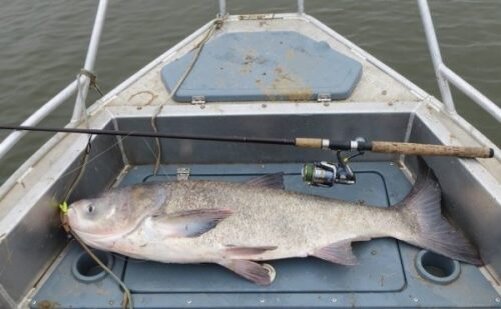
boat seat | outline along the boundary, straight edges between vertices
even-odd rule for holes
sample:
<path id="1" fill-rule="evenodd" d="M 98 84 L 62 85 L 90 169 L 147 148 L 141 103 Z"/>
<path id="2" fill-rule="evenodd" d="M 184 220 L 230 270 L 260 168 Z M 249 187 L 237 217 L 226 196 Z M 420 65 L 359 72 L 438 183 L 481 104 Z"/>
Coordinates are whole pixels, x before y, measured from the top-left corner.
<path id="1" fill-rule="evenodd" d="M 206 102 L 229 101 L 298 101 L 317 100 L 319 95 L 334 100 L 343 100 L 350 96 L 361 76 L 362 66 L 359 62 L 334 50 L 325 41 L 317 41 L 295 32 L 287 31 L 265 32 L 247 32 L 225 33 L 212 39 L 206 43 L 192 69 L 172 98 L 179 102 L 191 102 L 195 99 L 202 99 Z M 161 69 L 161 77 L 165 86 L 169 92 L 174 88 L 193 61 L 197 50 L 193 50 L 165 66 Z"/>

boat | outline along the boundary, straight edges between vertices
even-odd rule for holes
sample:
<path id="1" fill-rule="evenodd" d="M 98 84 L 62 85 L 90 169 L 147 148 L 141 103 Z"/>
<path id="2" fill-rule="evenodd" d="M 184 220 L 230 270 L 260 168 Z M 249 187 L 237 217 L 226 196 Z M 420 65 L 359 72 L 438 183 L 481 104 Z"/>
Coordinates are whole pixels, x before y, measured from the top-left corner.
<path id="1" fill-rule="evenodd" d="M 499 122 L 501 118 L 501 109 L 457 74 L 443 62 L 427 1 L 419 0 L 418 5 L 442 98 L 434 97 L 320 21 L 305 13 L 303 0 L 299 0 L 297 12 L 276 14 L 232 15 L 227 13 L 225 0 L 220 0 L 218 16 L 148 64 L 86 108 L 87 92 L 95 83 L 94 64 L 106 15 L 108 0 L 99 0 L 85 64 L 78 77 L 21 124 L 24 128 L 33 127 L 71 96 L 77 94 L 72 118 L 64 128 L 69 129 L 130 132 L 121 135 L 81 134 L 58 131 L 0 186 L 0 308 L 120 308 L 125 305 L 137 308 L 208 308 L 239 307 L 253 308 L 398 307 L 501 307 L 501 150 L 456 112 L 450 89 L 451 84 L 464 93 Z M 91 251 L 124 283 L 133 300 L 126 303 L 123 289 L 74 238 L 68 236 L 61 222 L 59 205 L 94 196 L 111 188 L 151 181 L 182 181 L 186 179 L 211 179 L 239 181 L 270 173 L 283 172 L 288 190 L 385 207 L 398 203 L 409 193 L 416 174 L 416 156 L 409 153 L 361 152 L 357 143 L 378 141 L 490 148 L 491 158 L 462 158 L 455 156 L 424 156 L 426 163 L 435 172 L 443 192 L 443 211 L 478 248 L 485 265 L 480 267 L 459 262 L 393 239 L 379 239 L 353 245 L 360 264 L 350 267 L 332 264 L 312 258 L 271 261 L 279 275 L 270 286 L 257 286 L 216 265 L 179 265 L 141 261 L 102 251 Z M 353 151 L 337 151 L 260 143 L 237 143 L 186 138 L 159 138 L 161 133 L 201 136 L 251 137 L 260 141 L 272 137 L 289 139 L 322 137 L 319 146 L 327 139 L 347 141 Z M 304 164 L 324 170 L 349 158 L 349 165 L 337 166 L 343 173 L 330 184 L 313 186 L 303 181 L 300 174 Z M 0 143 L 0 159 L 29 131 L 16 129 Z M 149 132 L 150 136 L 133 136 L 134 132 Z"/>

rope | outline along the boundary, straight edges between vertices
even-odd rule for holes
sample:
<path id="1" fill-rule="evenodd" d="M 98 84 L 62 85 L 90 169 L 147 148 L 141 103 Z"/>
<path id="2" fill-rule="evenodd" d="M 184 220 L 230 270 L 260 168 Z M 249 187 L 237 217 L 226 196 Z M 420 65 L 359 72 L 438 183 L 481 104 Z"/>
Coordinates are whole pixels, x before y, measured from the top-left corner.
<path id="1" fill-rule="evenodd" d="M 205 45 L 215 31 L 220 29 L 225 21 L 221 18 L 217 18 L 213 23 L 203 39 L 193 48 L 196 50 L 195 55 L 190 64 L 185 71 L 179 80 L 173 88 L 167 100 L 170 101 L 185 80 L 191 72 L 194 66 L 198 60 Z M 158 172 L 160 166 L 161 156 L 161 147 L 160 140 L 157 136 L 155 139 L 156 148 L 156 152 L 155 157 L 156 157 L 153 175 L 156 176 Z M 151 125 L 155 133 L 159 132 L 158 131 L 156 121 L 157 117 L 163 109 L 164 105 L 160 105 L 156 112 L 154 114 L 151 119 Z"/>
<path id="2" fill-rule="evenodd" d="M 114 274 L 112 270 L 107 267 L 89 248 L 76 234 L 70 231 L 73 237 L 74 237 L 87 253 L 87 254 L 93 258 L 95 262 L 115 280 L 121 287 L 124 291 L 124 297 L 122 303 L 122 308 L 127 309 L 133 309 L 133 305 L 132 296 L 130 291 L 122 280 L 118 276 Z"/>
<path id="3" fill-rule="evenodd" d="M 102 97 L 104 96 L 102 91 L 97 83 L 97 78 L 96 74 L 91 71 L 90 71 L 83 68 L 80 71 L 79 75 L 84 75 L 88 77 L 90 81 L 89 86 L 90 87 L 94 88 L 98 94 Z"/>
<path id="4" fill-rule="evenodd" d="M 73 236 L 91 258 L 121 286 L 124 292 L 123 307 L 125 309 L 133 309 L 133 303 L 130 291 L 122 280 L 111 271 L 89 248 L 70 228 L 66 215 L 69 208 L 67 202 L 77 185 L 80 181 L 85 171 L 85 169 L 89 161 L 89 157 L 91 149 L 92 134 L 89 135 L 85 151 L 81 159 L 78 172 L 76 176 L 73 180 L 65 195 L 64 202 L 59 205 L 61 221 L 65 231 Z M 89 77 L 90 81 L 89 87 L 93 86 L 98 93 L 103 97 L 103 94 L 96 82 L 96 75 L 88 70 L 82 69 L 77 76 L 77 87 L 79 90 L 77 94 L 81 96 L 80 85 L 80 76 L 83 75 Z M 84 122 L 88 130 L 89 128 L 88 116 L 84 100 L 80 97 L 83 105 L 84 117 Z"/>

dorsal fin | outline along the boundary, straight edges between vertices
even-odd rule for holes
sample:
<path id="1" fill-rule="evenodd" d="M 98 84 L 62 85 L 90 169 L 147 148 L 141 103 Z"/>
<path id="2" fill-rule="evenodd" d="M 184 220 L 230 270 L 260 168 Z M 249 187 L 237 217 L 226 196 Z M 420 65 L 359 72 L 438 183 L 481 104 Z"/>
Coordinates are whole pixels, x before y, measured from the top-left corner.
<path id="1" fill-rule="evenodd" d="M 265 188 L 284 189 L 284 177 L 283 179 L 284 174 L 283 172 L 279 172 L 279 173 L 268 174 L 261 176 L 256 177 L 249 180 L 245 183 L 248 186 L 262 187 Z"/>

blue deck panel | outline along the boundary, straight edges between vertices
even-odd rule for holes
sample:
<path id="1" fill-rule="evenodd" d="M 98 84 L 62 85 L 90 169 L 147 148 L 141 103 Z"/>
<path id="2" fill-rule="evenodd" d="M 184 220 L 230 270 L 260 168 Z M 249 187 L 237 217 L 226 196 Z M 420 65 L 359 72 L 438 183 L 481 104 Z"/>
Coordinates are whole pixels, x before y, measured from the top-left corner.
<path id="1" fill-rule="evenodd" d="M 351 94 L 362 75 L 362 65 L 357 61 L 334 50 L 324 41 L 316 41 L 295 32 L 285 31 L 281 32 L 243 32 L 223 34 L 206 43 L 191 71 L 172 98 L 178 102 L 191 102 L 193 96 L 204 96 L 206 101 L 275 101 L 280 100 L 289 101 L 316 100 L 319 94 L 328 95 L 335 100 L 347 99 Z M 192 62 L 196 51 L 194 50 L 166 65 L 161 69 L 161 77 L 168 91 L 173 89 Z"/>
<path id="2" fill-rule="evenodd" d="M 120 275 L 133 294 L 134 308 L 272 308 L 391 307 L 445 307 L 449 308 L 484 307 L 500 307 L 496 301 L 497 293 L 475 266 L 461 263 L 461 272 L 458 279 L 446 285 L 437 284 L 422 278 L 413 263 L 419 249 L 396 240 L 384 238 L 354 244 L 354 252 L 360 263 L 355 266 L 336 265 L 313 258 L 298 258 L 270 262 L 276 269 L 278 278 L 269 286 L 263 287 L 255 285 L 217 265 L 211 264 L 188 265 L 166 264 L 133 260 L 115 254 L 114 272 Z M 397 166 L 389 162 L 354 162 L 352 166 L 357 176 L 357 184 L 348 186 L 338 185 L 331 188 L 310 187 L 302 183 L 300 173 L 301 164 L 294 163 L 278 164 L 224 164 L 162 165 L 157 176 L 152 176 L 152 165 L 133 166 L 121 181 L 120 186 L 150 181 L 168 181 L 176 179 L 176 168 L 189 167 L 193 178 L 241 181 L 260 175 L 281 171 L 285 173 L 285 189 L 384 207 L 395 204 L 402 200 L 411 189 L 411 185 Z M 32 309 L 44 303 L 57 304 L 57 308 L 121 308 L 121 294 L 118 286 L 109 276 L 97 282 L 87 283 L 79 282 L 71 273 L 71 266 L 83 250 L 74 241 L 46 282 L 42 285 L 33 298 Z"/>

